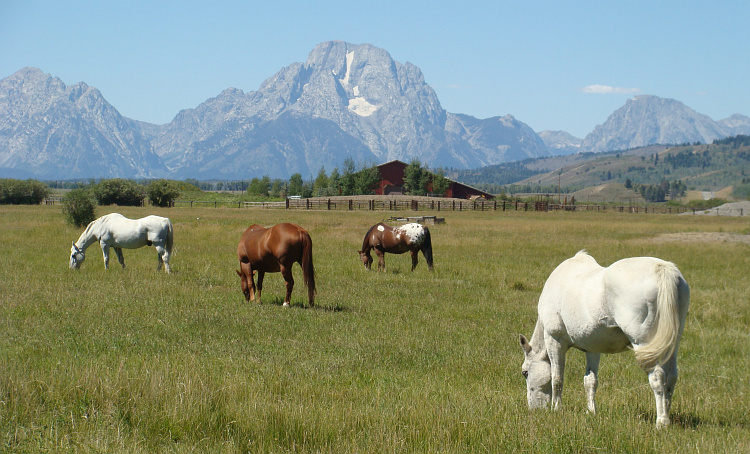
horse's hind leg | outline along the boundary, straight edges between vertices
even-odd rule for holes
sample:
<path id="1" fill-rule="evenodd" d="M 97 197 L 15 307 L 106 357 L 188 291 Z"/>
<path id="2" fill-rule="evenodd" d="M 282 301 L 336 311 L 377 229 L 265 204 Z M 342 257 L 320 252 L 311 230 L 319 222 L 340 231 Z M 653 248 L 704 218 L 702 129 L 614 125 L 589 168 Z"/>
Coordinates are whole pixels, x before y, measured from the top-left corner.
<path id="1" fill-rule="evenodd" d="M 156 246 L 155 248 L 157 252 L 158 262 L 157 266 L 157 270 L 160 270 L 163 264 L 165 268 L 165 273 L 171 273 L 171 269 L 169 263 L 170 255 L 168 251 L 164 247 L 160 246 Z"/>
<path id="2" fill-rule="evenodd" d="M 294 282 L 291 265 L 287 266 L 283 264 L 280 264 L 280 270 L 286 284 L 286 294 L 283 306 L 288 308 L 290 305 L 291 296 L 294 284 Z"/>
<path id="3" fill-rule="evenodd" d="M 677 380 L 678 374 L 676 365 L 677 351 L 671 357 L 664 366 L 657 366 L 648 374 L 649 382 L 654 393 L 656 408 L 656 427 L 660 428 L 668 426 L 670 422 L 669 414 L 671 406 L 671 399 Z"/>
<path id="4" fill-rule="evenodd" d="M 411 271 L 413 271 L 416 267 L 418 263 L 418 253 L 419 251 L 415 249 L 410 251 L 412 262 Z"/>

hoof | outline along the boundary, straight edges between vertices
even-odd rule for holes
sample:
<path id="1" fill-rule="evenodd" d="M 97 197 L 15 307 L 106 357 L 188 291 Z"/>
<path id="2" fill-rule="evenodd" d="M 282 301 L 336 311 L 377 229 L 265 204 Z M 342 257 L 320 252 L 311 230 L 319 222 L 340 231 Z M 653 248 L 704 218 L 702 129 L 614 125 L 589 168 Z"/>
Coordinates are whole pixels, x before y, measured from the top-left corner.
<path id="1" fill-rule="evenodd" d="M 290 303 L 288 302 L 284 302 L 283 305 L 283 307 L 290 307 Z"/>

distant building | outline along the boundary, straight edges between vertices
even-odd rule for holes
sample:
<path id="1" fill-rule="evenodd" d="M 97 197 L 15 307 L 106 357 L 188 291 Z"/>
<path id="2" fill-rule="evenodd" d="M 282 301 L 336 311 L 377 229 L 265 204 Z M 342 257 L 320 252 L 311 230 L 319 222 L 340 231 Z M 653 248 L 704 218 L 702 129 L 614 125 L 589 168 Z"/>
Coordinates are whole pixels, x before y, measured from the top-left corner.
<path id="1" fill-rule="evenodd" d="M 404 172 L 408 164 L 398 160 L 393 160 L 377 166 L 381 176 L 381 180 L 375 190 L 375 194 L 380 195 L 399 195 L 404 194 Z M 494 198 L 494 195 L 449 179 L 450 185 L 444 196 L 450 198 L 473 199 L 482 197 L 488 200 Z"/>

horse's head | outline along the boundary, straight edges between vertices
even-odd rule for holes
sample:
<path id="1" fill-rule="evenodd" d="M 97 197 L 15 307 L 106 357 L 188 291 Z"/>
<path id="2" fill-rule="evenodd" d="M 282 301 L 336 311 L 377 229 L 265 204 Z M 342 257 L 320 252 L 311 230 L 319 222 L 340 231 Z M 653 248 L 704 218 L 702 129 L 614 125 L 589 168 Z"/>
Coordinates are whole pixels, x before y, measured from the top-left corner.
<path id="1" fill-rule="evenodd" d="M 255 273 L 254 269 L 249 276 L 244 273 L 240 270 L 236 270 L 236 272 L 241 279 L 241 290 L 247 301 L 254 300 L 254 293 L 253 295 L 254 287 L 254 283 L 252 277 Z"/>
<path id="2" fill-rule="evenodd" d="M 369 252 L 358 251 L 361 260 L 366 268 L 366 269 L 370 270 L 373 260 Z"/>
<path id="3" fill-rule="evenodd" d="M 530 409 L 544 408 L 548 407 L 551 401 L 552 388 L 551 383 L 551 367 L 549 358 L 547 354 L 546 349 L 542 348 L 541 351 L 534 351 L 529 341 L 522 335 L 520 335 L 520 344 L 524 352 L 525 358 L 522 367 L 522 374 L 526 380 L 527 392 L 527 401 Z"/>
<path id="4" fill-rule="evenodd" d="M 83 250 L 79 248 L 73 242 L 71 249 L 69 265 L 70 269 L 79 269 L 80 265 L 84 262 L 85 258 L 85 254 Z"/>

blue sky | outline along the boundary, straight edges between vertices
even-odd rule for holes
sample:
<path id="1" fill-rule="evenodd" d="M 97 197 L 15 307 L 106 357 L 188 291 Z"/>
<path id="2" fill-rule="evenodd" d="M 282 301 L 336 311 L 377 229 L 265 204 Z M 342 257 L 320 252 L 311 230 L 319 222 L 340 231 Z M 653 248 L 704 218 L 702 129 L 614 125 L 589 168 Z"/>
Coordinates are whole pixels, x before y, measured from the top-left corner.
<path id="1" fill-rule="evenodd" d="M 485 118 L 510 114 L 537 130 L 564 130 L 582 138 L 634 95 L 647 94 L 676 99 L 717 121 L 738 112 L 750 117 L 750 38 L 747 32 L 750 4 L 746 1 L 563 1 L 461 1 L 297 2 L 157 1 L 75 1 L 0 0 L 0 79 L 26 66 L 37 67 L 71 85 L 81 81 L 97 88 L 123 116 L 159 124 L 169 122 L 182 109 L 191 108 L 231 87 L 254 92 L 266 78 L 294 62 L 302 62 L 319 42 L 334 40 L 372 44 L 388 51 L 395 60 L 417 65 L 447 111 Z"/>

